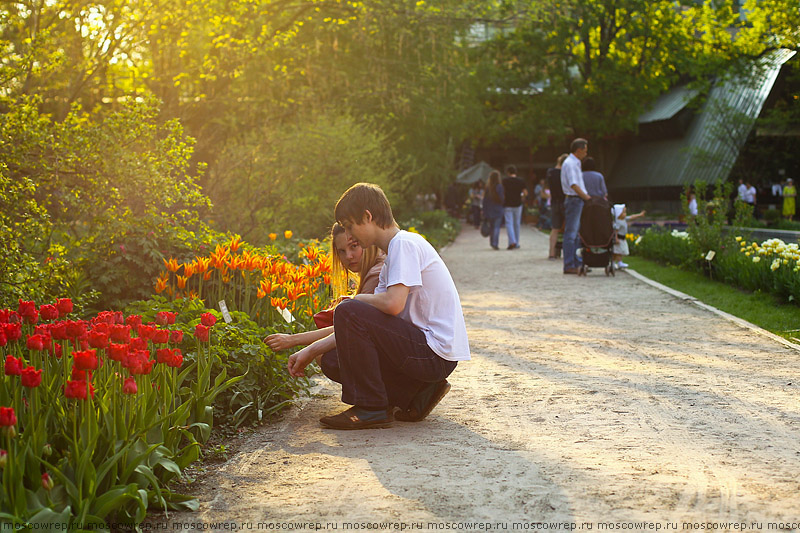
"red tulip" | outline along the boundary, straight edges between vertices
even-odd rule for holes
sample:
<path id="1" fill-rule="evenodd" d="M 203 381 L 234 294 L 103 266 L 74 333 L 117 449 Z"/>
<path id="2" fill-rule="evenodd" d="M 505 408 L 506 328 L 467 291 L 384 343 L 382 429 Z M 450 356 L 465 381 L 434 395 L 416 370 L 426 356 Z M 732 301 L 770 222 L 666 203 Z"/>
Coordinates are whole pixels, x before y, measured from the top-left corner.
<path id="1" fill-rule="evenodd" d="M 24 387 L 32 388 L 36 388 L 41 384 L 42 376 L 42 369 L 36 370 L 33 366 L 25 368 L 22 372 L 21 377 L 21 382 Z"/>
<path id="2" fill-rule="evenodd" d="M 139 315 L 131 315 L 126 318 L 125 322 L 129 325 L 135 329 L 136 328 L 141 324 L 142 324 L 142 317 Z"/>
<path id="3" fill-rule="evenodd" d="M 6 357 L 4 369 L 6 375 L 22 375 L 23 365 L 22 358 L 15 358 L 11 355 L 7 355 Z"/>
<path id="4" fill-rule="evenodd" d="M 80 380 L 74 381 L 67 381 L 64 391 L 65 397 L 68 398 L 87 400 L 87 385 L 86 381 Z M 91 396 L 94 397 L 94 387 L 90 382 L 88 385 Z"/>
<path id="5" fill-rule="evenodd" d="M 132 395 L 138 393 L 138 388 L 135 380 L 132 376 L 125 379 L 123 384 L 122 391 L 124 394 L 128 394 Z"/>
<path id="6" fill-rule="evenodd" d="M 198 341 L 203 342 L 209 342 L 209 336 L 210 328 L 207 326 L 202 324 L 198 324 L 195 329 L 194 335 Z"/>
<path id="7" fill-rule="evenodd" d="M 112 325 L 107 322 L 108 321 L 103 321 L 99 322 L 93 321 L 91 325 L 92 325 L 91 330 L 97 333 L 101 333 L 103 334 L 110 335 Z"/>
<path id="8" fill-rule="evenodd" d="M 109 359 L 120 362 L 128 355 L 129 347 L 127 344 L 110 344 L 108 351 L 108 355 Z"/>
<path id="9" fill-rule="evenodd" d="M 169 362 L 172 358 L 172 351 L 169 349 L 158 349 L 156 352 L 156 359 L 159 364 L 165 364 Z"/>
<path id="10" fill-rule="evenodd" d="M 5 468 L 7 463 L 7 457 L 8 455 L 6 450 L 2 449 L 0 449 L 0 469 Z"/>
<path id="11" fill-rule="evenodd" d="M 40 351 L 44 350 L 44 341 L 41 335 L 28 335 L 26 343 L 27 349 L 35 351 Z"/>
<path id="12" fill-rule="evenodd" d="M 156 323 L 160 325 L 170 325 L 175 323 L 177 313 L 165 311 L 161 311 L 156 314 Z"/>
<path id="13" fill-rule="evenodd" d="M 172 355 L 171 359 L 167 363 L 168 367 L 178 368 L 182 365 L 183 359 L 180 349 L 172 349 Z"/>
<path id="14" fill-rule="evenodd" d="M 170 334 L 170 342 L 174 343 L 178 343 L 182 342 L 184 333 L 183 330 L 173 330 Z"/>
<path id="15" fill-rule="evenodd" d="M 209 313 L 203 313 L 201 316 L 201 323 L 206 326 L 210 327 L 214 325 L 217 321 L 217 319 L 213 314 Z"/>
<path id="16" fill-rule="evenodd" d="M 22 334 L 21 323 L 8 323 L 3 326 L 5 335 L 8 342 L 12 342 L 20 339 Z"/>
<path id="17" fill-rule="evenodd" d="M 51 304 L 45 304 L 40 307 L 40 314 L 42 319 L 50 321 L 59 318 L 59 312 L 56 306 Z"/>
<path id="18" fill-rule="evenodd" d="M 86 371 L 78 369 L 73 366 L 71 373 L 71 379 L 77 381 L 87 381 L 88 379 L 90 382 L 94 374 L 90 371 Z"/>
<path id="19" fill-rule="evenodd" d="M 36 324 L 39 318 L 39 312 L 38 310 L 34 310 L 33 314 L 27 315 L 23 317 L 25 323 L 28 324 Z"/>
<path id="20" fill-rule="evenodd" d="M 111 327 L 110 334 L 110 339 L 114 342 L 127 344 L 131 340 L 130 334 L 131 330 L 131 326 L 125 325 L 116 324 Z"/>
<path id="21" fill-rule="evenodd" d="M 10 427 L 16 425 L 17 419 L 13 407 L 0 407 L 0 426 L 6 427 Z"/>
<path id="22" fill-rule="evenodd" d="M 7 339 L 4 332 L 4 328 L 0 328 L 0 347 L 6 346 L 7 344 Z"/>
<path id="23" fill-rule="evenodd" d="M 132 338 L 129 344 L 132 350 L 148 350 L 148 343 L 147 339 L 141 338 L 142 337 Z"/>
<path id="24" fill-rule="evenodd" d="M 149 340 L 151 340 L 155 334 L 156 329 L 155 326 L 151 325 L 140 324 L 138 327 L 138 333 L 139 337 Z"/>
<path id="25" fill-rule="evenodd" d="M 36 310 L 35 303 L 32 301 L 24 301 L 21 299 L 19 299 L 19 306 L 17 312 L 19 316 L 23 318 L 36 315 L 38 318 L 38 313 Z"/>
<path id="26" fill-rule="evenodd" d="M 87 350 L 83 351 L 79 351 L 73 352 L 74 364 L 78 370 L 94 370 L 98 368 L 98 359 L 96 355 L 96 350 Z"/>
<path id="27" fill-rule="evenodd" d="M 88 341 L 90 346 L 94 348 L 98 348 L 102 349 L 107 347 L 109 343 L 109 334 L 101 332 L 96 330 L 93 330 L 88 333 Z"/>
<path id="28" fill-rule="evenodd" d="M 45 472 L 45 473 L 42 474 L 41 479 L 41 483 L 44 490 L 49 491 L 53 488 L 55 484 L 53 480 L 49 475 L 49 474 Z"/>
<path id="29" fill-rule="evenodd" d="M 68 298 L 61 299 L 57 299 L 55 306 L 58 310 L 61 317 L 65 316 L 73 311 L 73 302 Z"/>
<path id="30" fill-rule="evenodd" d="M 151 374 L 154 361 L 150 360 L 146 360 L 138 359 L 129 369 L 131 375 L 144 375 Z"/>
<path id="31" fill-rule="evenodd" d="M 10 318 L 12 311 L 8 309 L 0 309 L 0 325 L 9 323 L 10 322 Z"/>
<path id="32" fill-rule="evenodd" d="M 169 342 L 170 338 L 170 331 L 165 329 L 159 329 L 154 332 L 153 340 L 152 338 L 154 344 L 165 344 Z"/>
<path id="33" fill-rule="evenodd" d="M 50 333 L 53 339 L 60 340 L 68 340 L 69 338 L 67 331 L 67 322 L 59 322 L 51 325 L 50 329 Z"/>
<path id="34" fill-rule="evenodd" d="M 79 338 L 83 337 L 87 330 L 87 326 L 86 322 L 82 321 L 66 321 L 66 330 L 68 338 L 72 339 Z"/>
<path id="35" fill-rule="evenodd" d="M 115 313 L 111 311 L 100 311 L 97 315 L 93 320 L 93 324 L 98 324 L 102 323 L 107 325 L 114 324 L 116 319 L 115 317 Z"/>

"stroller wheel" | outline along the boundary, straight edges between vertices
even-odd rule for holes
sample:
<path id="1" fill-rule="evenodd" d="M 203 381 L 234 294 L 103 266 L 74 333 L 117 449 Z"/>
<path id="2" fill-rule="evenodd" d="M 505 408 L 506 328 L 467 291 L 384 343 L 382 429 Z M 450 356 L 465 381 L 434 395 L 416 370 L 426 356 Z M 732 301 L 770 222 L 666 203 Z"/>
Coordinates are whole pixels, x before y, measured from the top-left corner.
<path id="1" fill-rule="evenodd" d="M 608 276 L 611 274 L 610 266 L 608 265 L 606 265 L 605 270 L 605 275 Z"/>

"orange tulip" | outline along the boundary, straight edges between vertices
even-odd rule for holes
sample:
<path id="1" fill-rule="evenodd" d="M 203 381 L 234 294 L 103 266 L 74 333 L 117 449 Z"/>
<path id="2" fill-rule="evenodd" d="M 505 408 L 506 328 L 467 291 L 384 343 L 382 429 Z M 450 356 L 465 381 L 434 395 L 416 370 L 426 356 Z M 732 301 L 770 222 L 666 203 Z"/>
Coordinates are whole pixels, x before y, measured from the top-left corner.
<path id="1" fill-rule="evenodd" d="M 235 235 L 231 240 L 229 244 L 230 251 L 235 252 L 238 250 L 242 243 L 241 238 L 239 235 Z"/>
<path id="2" fill-rule="evenodd" d="M 180 289 L 184 289 L 186 286 L 186 282 L 187 284 L 188 277 L 179 275 L 177 277 L 177 287 Z"/>
<path id="3" fill-rule="evenodd" d="M 288 305 L 288 301 L 284 298 L 270 298 L 271 305 L 274 307 L 282 309 L 286 309 Z"/>
<path id="4" fill-rule="evenodd" d="M 270 233 L 268 236 L 271 241 L 275 241 L 277 238 L 277 234 L 275 233 Z"/>
<path id="5" fill-rule="evenodd" d="M 173 258 L 171 258 L 168 260 L 164 259 L 164 263 L 166 267 L 169 272 L 177 272 L 181 265 Z"/>
<path id="6" fill-rule="evenodd" d="M 159 277 L 156 282 L 155 289 L 156 293 L 160 294 L 162 292 L 167 288 L 168 284 L 168 278 L 163 277 Z"/>

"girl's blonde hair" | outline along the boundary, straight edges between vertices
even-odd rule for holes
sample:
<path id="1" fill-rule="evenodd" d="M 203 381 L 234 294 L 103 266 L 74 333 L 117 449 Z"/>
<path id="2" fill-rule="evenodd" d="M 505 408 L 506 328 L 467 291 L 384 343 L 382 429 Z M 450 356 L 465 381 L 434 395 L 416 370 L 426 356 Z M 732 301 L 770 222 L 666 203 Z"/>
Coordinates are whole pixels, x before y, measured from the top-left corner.
<path id="1" fill-rule="evenodd" d="M 335 245 L 335 239 L 338 235 L 346 233 L 344 227 L 337 222 L 331 228 L 330 246 L 331 266 L 331 286 L 334 299 L 348 295 L 350 286 L 355 285 L 358 281 L 354 274 L 347 269 L 342 263 Z"/>
<path id="2" fill-rule="evenodd" d="M 334 299 L 344 296 L 350 295 L 351 291 L 350 287 L 356 287 L 356 293 L 360 293 L 362 289 L 368 273 L 377 262 L 381 254 L 380 249 L 374 245 L 363 249 L 359 271 L 358 273 L 354 273 L 348 270 L 340 259 L 339 254 L 334 243 L 336 237 L 341 234 L 345 233 L 344 227 L 337 222 L 332 226 L 330 239 L 331 271 L 331 285 Z"/>

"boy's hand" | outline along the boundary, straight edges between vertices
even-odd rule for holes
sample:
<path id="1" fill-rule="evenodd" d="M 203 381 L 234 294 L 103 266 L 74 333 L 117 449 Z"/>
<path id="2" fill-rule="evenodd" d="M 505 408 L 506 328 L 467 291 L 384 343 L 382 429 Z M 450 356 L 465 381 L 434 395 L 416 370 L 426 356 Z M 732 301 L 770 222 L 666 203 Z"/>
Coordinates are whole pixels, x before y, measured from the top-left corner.
<path id="1" fill-rule="evenodd" d="M 272 334 L 265 338 L 264 341 L 273 351 L 279 351 L 294 347 L 296 345 L 291 338 L 291 335 L 283 334 Z"/>
<path id="2" fill-rule="evenodd" d="M 288 360 L 287 367 L 290 375 L 297 378 L 306 376 L 305 375 L 304 369 L 315 359 L 313 353 L 306 347 L 290 356 Z"/>

